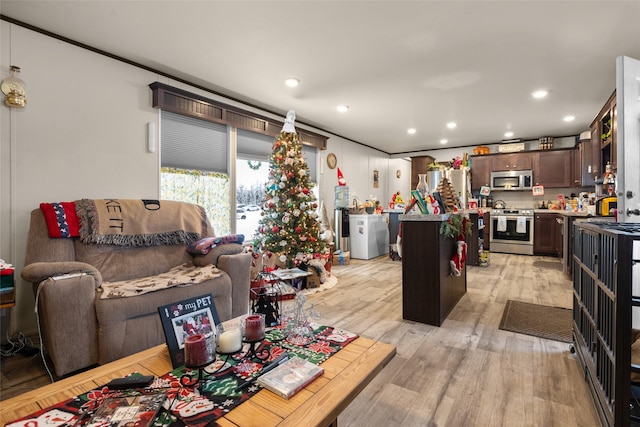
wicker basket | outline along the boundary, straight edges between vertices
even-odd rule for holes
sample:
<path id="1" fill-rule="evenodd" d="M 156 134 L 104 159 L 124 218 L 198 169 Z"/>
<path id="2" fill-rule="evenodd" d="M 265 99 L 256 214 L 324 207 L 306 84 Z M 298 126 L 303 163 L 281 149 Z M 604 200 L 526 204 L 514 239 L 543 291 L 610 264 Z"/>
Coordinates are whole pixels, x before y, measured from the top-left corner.
<path id="1" fill-rule="evenodd" d="M 354 205 L 353 207 L 349 207 L 348 210 L 349 214 L 364 214 L 365 212 L 365 207 L 361 205 L 357 199 L 354 199 Z"/>

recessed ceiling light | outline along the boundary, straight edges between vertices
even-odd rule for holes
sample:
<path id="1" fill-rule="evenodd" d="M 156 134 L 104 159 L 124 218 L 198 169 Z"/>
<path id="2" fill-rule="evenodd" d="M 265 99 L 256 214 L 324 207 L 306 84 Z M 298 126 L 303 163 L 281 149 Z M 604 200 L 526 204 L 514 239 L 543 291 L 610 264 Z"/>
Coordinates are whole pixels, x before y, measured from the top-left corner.
<path id="1" fill-rule="evenodd" d="M 447 128 L 452 129 L 456 128 L 457 124 L 454 122 L 450 122 L 446 124 Z"/>
<path id="2" fill-rule="evenodd" d="M 414 128 L 409 128 L 407 131 L 407 133 L 412 135 L 416 133 L 416 129 Z"/>
<path id="3" fill-rule="evenodd" d="M 446 139 L 441 139 L 440 142 L 440 144 L 447 144 L 448 140 Z"/>
<path id="4" fill-rule="evenodd" d="M 532 96 L 535 98 L 540 99 L 545 97 L 548 95 L 548 91 L 543 89 L 539 90 L 537 90 L 532 93 Z"/>
<path id="5" fill-rule="evenodd" d="M 504 133 L 504 137 L 508 138 L 513 137 L 514 133 L 510 131 Z"/>
<path id="6" fill-rule="evenodd" d="M 567 122 L 571 122 L 571 121 L 575 120 L 575 116 L 569 115 L 565 117 L 564 116 L 563 121 Z"/>
<path id="7" fill-rule="evenodd" d="M 300 81 L 299 79 L 295 78 L 287 78 L 285 81 L 285 85 L 289 87 L 296 87 L 299 85 Z"/>
<path id="8" fill-rule="evenodd" d="M 339 112 L 343 113 L 348 111 L 350 107 L 347 105 L 340 105 L 336 107 L 338 112 Z"/>

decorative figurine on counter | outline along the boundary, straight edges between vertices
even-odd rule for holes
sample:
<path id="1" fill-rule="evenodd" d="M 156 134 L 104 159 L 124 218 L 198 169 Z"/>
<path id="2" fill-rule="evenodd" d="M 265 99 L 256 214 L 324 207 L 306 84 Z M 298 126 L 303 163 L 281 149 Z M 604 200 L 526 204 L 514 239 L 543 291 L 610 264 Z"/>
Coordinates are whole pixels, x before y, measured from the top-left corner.
<path id="1" fill-rule="evenodd" d="M 460 240 L 457 241 L 457 248 L 456 252 L 450 261 L 451 268 L 452 274 L 456 276 L 460 276 L 461 272 L 464 267 L 466 258 L 467 246 L 463 236 Z"/>
<path id="2" fill-rule="evenodd" d="M 337 168 L 338 185 L 341 186 L 346 186 L 346 181 L 343 174 L 340 169 L 341 168 Z"/>
<path id="3" fill-rule="evenodd" d="M 616 177 L 609 162 L 607 162 L 606 167 L 605 173 L 603 181 L 603 190 L 607 192 L 608 196 L 614 196 L 616 183 Z"/>
<path id="4" fill-rule="evenodd" d="M 453 169 L 456 170 L 460 169 L 462 164 L 462 161 L 460 157 L 458 156 L 456 156 L 453 160 Z"/>
<path id="5" fill-rule="evenodd" d="M 404 203 L 405 203 L 400 193 L 400 191 L 395 192 L 393 195 L 391 199 L 392 199 L 393 208 L 397 208 L 400 209 L 404 208 Z"/>

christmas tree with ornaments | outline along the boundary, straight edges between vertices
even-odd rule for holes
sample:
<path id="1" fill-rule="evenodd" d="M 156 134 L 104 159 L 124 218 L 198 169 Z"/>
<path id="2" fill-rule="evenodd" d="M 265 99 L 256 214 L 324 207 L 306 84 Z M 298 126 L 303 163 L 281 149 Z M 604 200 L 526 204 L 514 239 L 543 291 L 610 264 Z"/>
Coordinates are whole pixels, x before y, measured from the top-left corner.
<path id="1" fill-rule="evenodd" d="M 311 259 L 324 257 L 327 252 L 324 242 L 319 239 L 320 228 L 318 218 L 318 204 L 312 189 L 314 184 L 310 181 L 309 170 L 302 153 L 302 147 L 294 127 L 295 115 L 294 111 L 288 111 L 285 122 L 281 132 L 274 142 L 269 162 L 269 178 L 266 184 L 262 214 L 254 242 L 254 248 L 264 254 L 275 255 L 285 268 L 300 267 L 304 269 Z"/>

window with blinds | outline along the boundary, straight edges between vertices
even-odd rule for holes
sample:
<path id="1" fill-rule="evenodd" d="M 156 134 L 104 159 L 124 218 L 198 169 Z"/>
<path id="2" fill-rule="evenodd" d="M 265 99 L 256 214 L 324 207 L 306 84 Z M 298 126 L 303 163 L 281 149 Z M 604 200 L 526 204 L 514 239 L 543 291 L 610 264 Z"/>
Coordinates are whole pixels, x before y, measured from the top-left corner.
<path id="1" fill-rule="evenodd" d="M 229 157 L 228 126 L 162 110 L 160 122 L 161 184 L 161 198 L 189 202 L 203 206 L 216 235 L 231 234 L 230 180 L 228 171 Z"/>
<path id="2" fill-rule="evenodd" d="M 229 146 L 227 126 L 162 110 L 161 115 L 161 163 L 163 167 L 199 170 L 211 172 L 228 173 Z"/>
<path id="3" fill-rule="evenodd" d="M 276 138 L 270 136 L 241 129 L 237 129 L 237 159 L 268 162 L 272 151 L 272 146 Z M 317 155 L 318 149 L 315 147 L 302 145 L 303 156 L 310 172 L 310 180 L 317 183 Z"/>

